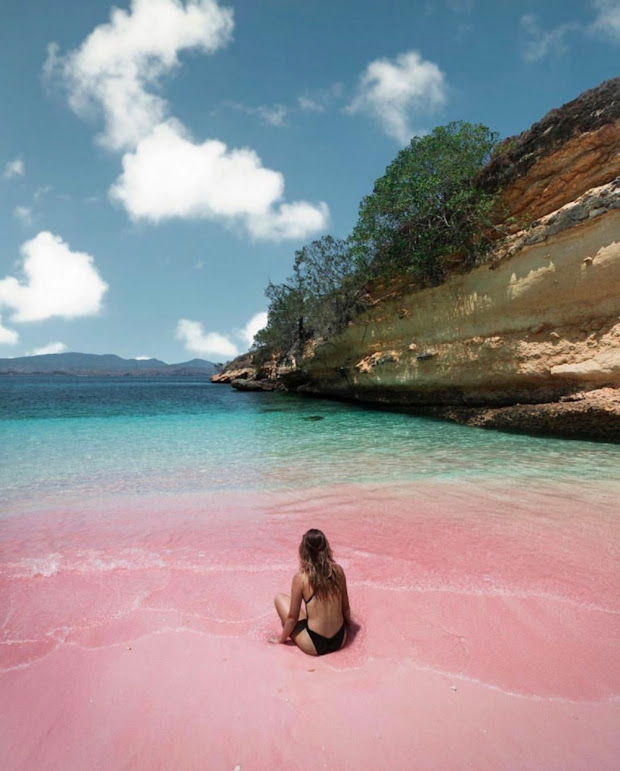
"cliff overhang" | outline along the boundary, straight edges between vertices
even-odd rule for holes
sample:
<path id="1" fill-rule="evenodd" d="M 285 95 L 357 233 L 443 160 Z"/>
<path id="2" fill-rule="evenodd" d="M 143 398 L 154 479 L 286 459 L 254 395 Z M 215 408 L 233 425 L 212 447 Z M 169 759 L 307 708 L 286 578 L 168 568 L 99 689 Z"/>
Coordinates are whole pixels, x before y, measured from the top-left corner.
<path id="1" fill-rule="evenodd" d="M 501 210 L 526 225 L 496 246 L 486 263 L 465 274 L 454 273 L 441 286 L 392 292 L 354 319 L 343 331 L 324 340 L 315 340 L 293 366 L 268 373 L 273 385 L 317 396 L 362 401 L 421 412 L 481 426 L 620 441 L 620 117 L 620 79 L 612 80 L 549 114 L 525 133 L 504 143 L 480 177 L 480 184 L 490 190 L 501 190 Z M 249 379 L 261 379 L 256 372 Z"/>

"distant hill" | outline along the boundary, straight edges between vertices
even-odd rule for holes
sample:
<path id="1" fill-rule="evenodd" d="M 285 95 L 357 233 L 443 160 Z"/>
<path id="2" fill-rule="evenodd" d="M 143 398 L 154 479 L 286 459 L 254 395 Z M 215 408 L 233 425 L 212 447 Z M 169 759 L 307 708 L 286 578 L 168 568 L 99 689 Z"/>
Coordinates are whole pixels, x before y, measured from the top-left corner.
<path id="1" fill-rule="evenodd" d="M 103 355 L 68 352 L 63 353 L 0 359 L 0 375 L 68 375 L 91 376 L 190 376 L 209 377 L 218 372 L 218 367 L 212 362 L 200 359 L 170 365 L 158 359 L 124 359 L 116 355 L 110 354 Z"/>

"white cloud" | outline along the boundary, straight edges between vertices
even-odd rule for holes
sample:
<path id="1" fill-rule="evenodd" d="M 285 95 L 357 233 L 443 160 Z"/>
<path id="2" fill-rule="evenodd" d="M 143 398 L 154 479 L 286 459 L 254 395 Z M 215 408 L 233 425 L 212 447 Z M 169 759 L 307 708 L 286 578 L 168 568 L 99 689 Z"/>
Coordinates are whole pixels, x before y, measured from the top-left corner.
<path id="1" fill-rule="evenodd" d="M 244 341 L 248 348 L 252 345 L 256 334 L 267 325 L 268 317 L 267 312 L 259 312 L 253 316 L 239 333 L 239 337 Z"/>
<path id="2" fill-rule="evenodd" d="M 24 243 L 21 248 L 24 278 L 22 282 L 13 276 L 0 280 L 0 305 L 12 308 L 12 322 L 27 322 L 43 320 L 56 316 L 67 318 L 94 315 L 100 312 L 102 299 L 109 286 L 101 279 L 95 266 L 93 257 L 87 253 L 73 252 L 61 238 L 47 231 L 42 231 L 34 238 Z"/>
<path id="3" fill-rule="evenodd" d="M 240 348 L 231 337 L 236 337 L 243 346 L 241 350 L 248 350 L 251 346 L 258 331 L 267 325 L 267 312 L 260 312 L 253 315 L 243 328 L 235 331 L 232 335 L 225 335 L 214 332 L 205 332 L 203 325 L 199 322 L 186 319 L 179 320 L 176 331 L 176 337 L 183 342 L 187 351 L 198 355 L 221 359 L 228 359 L 240 354 Z"/>
<path id="4" fill-rule="evenodd" d="M 200 356 L 211 356 L 217 358 L 230 358 L 238 355 L 238 350 L 234 343 L 226 336 L 215 332 L 205 333 L 202 323 L 185 319 L 180 319 L 177 325 L 176 336 L 179 340 L 183 341 L 186 349 L 191 352 Z"/>
<path id="5" fill-rule="evenodd" d="M 597 12 L 595 19 L 590 27 L 590 31 L 607 38 L 614 42 L 620 43 L 620 0 L 593 0 L 593 5 Z"/>
<path id="6" fill-rule="evenodd" d="M 155 127 L 151 134 L 139 143 L 134 153 L 125 153 L 122 161 L 123 171 L 110 190 L 110 197 L 122 204 L 133 219 L 144 219 L 156 222 L 173 218 L 200 218 L 223 221 L 229 224 L 242 222 L 253 237 L 265 239 L 300 238 L 324 228 L 328 219 L 328 209 L 325 203 L 314 205 L 305 202 L 279 203 L 284 191 L 283 174 L 263 167 L 259 156 L 249 148 L 229 150 L 225 144 L 217 140 L 208 140 L 201 144 L 194 143 L 180 123 L 171 120 Z"/>
<path id="7" fill-rule="evenodd" d="M 24 176 L 25 172 L 25 168 L 24 163 L 21 157 L 16 157 L 16 158 L 6 163 L 3 174 L 4 178 L 9 179 L 20 176 Z"/>
<path id="8" fill-rule="evenodd" d="M 289 203 L 281 203 L 277 209 L 270 209 L 259 215 L 253 215 L 247 218 L 247 226 L 251 235 L 257 239 L 278 241 L 285 239 L 302 239 L 313 233 L 325 230 L 329 221 L 329 209 L 326 203 L 322 202 L 317 205 L 311 204 L 304 201 Z"/>
<path id="9" fill-rule="evenodd" d="M 60 57 L 56 45 L 49 46 L 44 72 L 48 77 L 58 73 L 68 86 L 70 105 L 79 116 L 87 117 L 100 108 L 105 117 L 105 128 L 99 139 L 107 147 L 117 150 L 132 147 L 166 116 L 167 104 L 163 98 L 147 91 L 147 87 L 158 87 L 162 76 L 179 66 L 178 55 L 181 51 L 195 49 L 212 54 L 231 40 L 233 27 L 233 10 L 220 7 L 215 0 L 189 0 L 184 4 L 178 0 L 132 0 L 129 11 L 113 8 L 109 22 L 96 27 L 78 49 Z"/>
<path id="10" fill-rule="evenodd" d="M 142 356 L 137 356 L 136 355 L 135 360 L 139 361 L 143 361 L 150 360 L 154 357 L 151 356 L 141 355 Z"/>
<path id="11" fill-rule="evenodd" d="M 67 350 L 67 345 L 61 342 L 53 342 L 41 347 L 34 349 L 23 355 L 30 356 L 34 356 L 50 354 L 56 354 L 64 352 Z"/>
<path id="12" fill-rule="evenodd" d="M 0 344 L 9 345 L 16 345 L 19 341 L 19 336 L 17 332 L 13 330 L 7 328 L 2 325 L 2 317 L 0 314 Z"/>
<path id="13" fill-rule="evenodd" d="M 284 127 L 288 125 L 287 120 L 289 109 L 283 105 L 279 104 L 271 105 L 262 105 L 254 107 L 235 102 L 226 102 L 225 106 L 229 107 L 249 115 L 256 115 L 262 123 L 277 127 Z"/>
<path id="14" fill-rule="evenodd" d="M 397 55 L 396 60 L 380 59 L 371 62 L 362 75 L 356 97 L 348 107 L 346 112 L 353 113 L 364 112 L 377 119 L 387 134 L 403 144 L 409 143 L 412 135 L 425 133 L 423 129 L 410 127 L 410 119 L 414 112 L 416 123 L 422 117 L 432 113 L 445 104 L 447 97 L 446 93 L 447 89 L 444 74 L 435 63 L 425 60 L 416 50 Z"/>
<path id="15" fill-rule="evenodd" d="M 564 38 L 569 32 L 574 30 L 578 25 L 571 23 L 565 23 L 547 32 L 540 27 L 537 16 L 531 14 L 526 14 L 521 17 L 521 25 L 528 37 L 523 48 L 522 55 L 525 60 L 531 62 L 539 60 L 549 54 L 560 55 L 568 49 Z"/>
<path id="16" fill-rule="evenodd" d="M 230 149 L 222 142 L 211 138 L 201 143 L 194 142 L 181 122 L 169 116 L 167 101 L 153 90 L 160 86 L 163 76 L 179 66 L 178 54 L 189 48 L 212 54 L 232 40 L 233 12 L 212 0 L 132 0 L 129 11 L 113 9 L 109 23 L 96 27 L 77 49 L 61 57 L 55 44 L 49 47 L 43 74 L 50 78 L 58 75 L 68 88 L 70 105 L 79 116 L 86 117 L 101 111 L 106 125 L 98 140 L 111 150 L 124 151 L 122 173 L 110 189 L 109 196 L 123 205 L 131 218 L 156 222 L 172 218 L 205 218 L 231 224 L 242 223 L 253 237 L 274 239 L 303 237 L 324 228 L 327 222 L 327 207 L 323 202 L 315 206 L 306 202 L 280 203 L 284 188 L 283 176 L 278 172 L 264 168 L 258 155 L 250 148 Z M 275 125 L 282 125 L 286 117 L 286 107 L 277 106 L 256 108 L 261 119 Z"/>
<path id="17" fill-rule="evenodd" d="M 32 222 L 32 209 L 27 206 L 18 205 L 14 208 L 13 213 L 14 217 L 24 225 L 30 225 Z"/>

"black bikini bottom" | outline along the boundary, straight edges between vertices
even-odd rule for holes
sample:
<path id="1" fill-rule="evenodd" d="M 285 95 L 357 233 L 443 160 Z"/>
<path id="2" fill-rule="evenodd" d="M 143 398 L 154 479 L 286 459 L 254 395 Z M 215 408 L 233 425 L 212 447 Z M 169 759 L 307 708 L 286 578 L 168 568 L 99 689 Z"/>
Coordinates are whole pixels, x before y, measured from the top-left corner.
<path id="1" fill-rule="evenodd" d="M 304 629 L 306 629 L 316 649 L 317 655 L 322 655 L 339 650 L 343 643 L 346 628 L 344 622 L 342 626 L 332 637 L 328 638 L 315 632 L 308 626 L 307 619 L 303 619 L 298 622 L 294 631 L 295 635 Z"/>

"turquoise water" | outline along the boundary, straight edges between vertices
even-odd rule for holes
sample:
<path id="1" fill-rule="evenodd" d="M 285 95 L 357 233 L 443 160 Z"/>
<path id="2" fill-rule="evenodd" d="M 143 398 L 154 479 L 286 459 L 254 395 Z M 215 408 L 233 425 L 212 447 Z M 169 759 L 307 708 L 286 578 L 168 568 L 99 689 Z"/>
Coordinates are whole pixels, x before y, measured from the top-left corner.
<path id="1" fill-rule="evenodd" d="M 431 419 L 278 393 L 243 393 L 205 382 L 120 379 L 8 378 L 0 380 L 0 485 L 3 491 L 3 510 L 9 514 L 19 503 L 48 504 L 62 502 L 63 496 L 79 494 L 85 498 L 115 493 L 275 490 L 344 483 L 378 483 L 419 480 L 509 482 L 559 482 L 580 487 L 617 479 L 620 450 L 616 445 L 533 437 L 480 430 Z"/>

